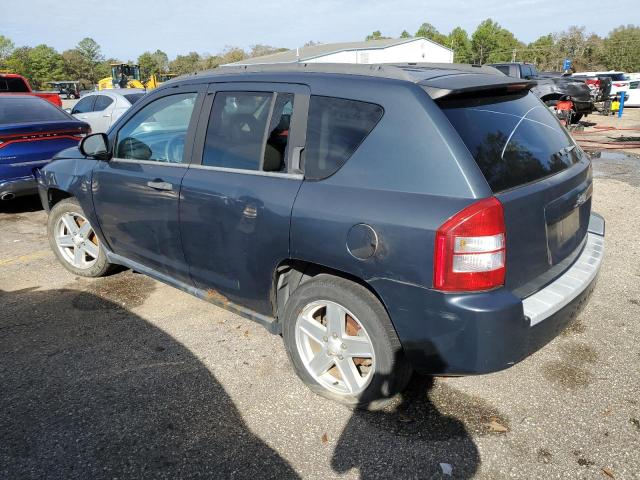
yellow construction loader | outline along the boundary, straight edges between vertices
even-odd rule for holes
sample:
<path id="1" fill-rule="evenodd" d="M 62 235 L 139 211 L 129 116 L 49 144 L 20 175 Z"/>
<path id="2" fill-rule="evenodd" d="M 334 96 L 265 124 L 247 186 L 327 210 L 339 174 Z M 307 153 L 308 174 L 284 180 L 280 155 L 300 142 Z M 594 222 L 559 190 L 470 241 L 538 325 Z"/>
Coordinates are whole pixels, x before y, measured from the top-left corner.
<path id="1" fill-rule="evenodd" d="M 117 88 L 137 88 L 144 89 L 145 85 L 141 82 L 140 75 L 140 69 L 139 65 L 121 64 L 111 64 L 112 77 L 107 77 L 98 81 L 98 90 L 101 90 Z"/>

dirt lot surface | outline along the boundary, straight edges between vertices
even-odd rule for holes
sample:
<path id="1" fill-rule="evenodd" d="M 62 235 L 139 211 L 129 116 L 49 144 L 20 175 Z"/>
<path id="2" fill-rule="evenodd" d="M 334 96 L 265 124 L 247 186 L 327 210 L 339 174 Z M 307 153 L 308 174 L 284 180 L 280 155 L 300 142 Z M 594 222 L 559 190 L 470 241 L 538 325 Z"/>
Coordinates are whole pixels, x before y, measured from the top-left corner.
<path id="1" fill-rule="evenodd" d="M 47 245 L 45 217 L 36 200 L 0 204 L 0 478 L 322 478 L 453 478 L 640 479 L 640 245 L 638 241 L 640 210 L 640 159 L 608 154 L 594 158 L 595 181 L 594 208 L 607 219 L 606 255 L 596 291 L 575 324 L 545 348 L 507 371 L 479 377 L 426 379 L 416 377 L 398 408 L 373 413 L 355 412 L 315 396 L 299 381 L 290 367 L 280 337 L 270 335 L 254 323 L 130 271 L 99 280 L 78 279 L 58 265 Z"/>
<path id="2" fill-rule="evenodd" d="M 584 126 L 583 130 L 574 132 L 574 136 L 583 149 L 591 151 L 599 151 L 604 148 L 619 151 L 623 150 L 640 156 L 640 107 L 630 107 L 624 109 L 622 118 L 615 116 L 603 116 L 595 113 L 587 117 L 580 124 Z"/>

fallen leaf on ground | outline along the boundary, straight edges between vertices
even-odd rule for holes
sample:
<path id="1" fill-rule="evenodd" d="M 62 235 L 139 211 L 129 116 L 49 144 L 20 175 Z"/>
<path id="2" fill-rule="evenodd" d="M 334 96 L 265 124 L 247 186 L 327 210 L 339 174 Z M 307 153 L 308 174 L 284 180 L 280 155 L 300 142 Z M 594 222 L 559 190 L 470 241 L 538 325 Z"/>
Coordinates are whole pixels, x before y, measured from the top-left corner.
<path id="1" fill-rule="evenodd" d="M 328 441 L 328 437 L 327 433 L 323 433 L 322 437 L 321 438 L 322 443 L 327 443 Z"/>
<path id="2" fill-rule="evenodd" d="M 504 433 L 508 432 L 508 428 L 498 421 L 498 419 L 494 417 L 492 417 L 490 422 L 485 424 L 490 431 L 498 433 Z"/>
<path id="3" fill-rule="evenodd" d="M 602 468 L 602 473 L 606 476 L 613 479 L 614 477 L 615 479 L 614 474 L 610 469 L 606 468 Z"/>
<path id="4" fill-rule="evenodd" d="M 247 329 L 244 333 L 244 336 L 247 337 L 249 336 L 249 332 Z"/>

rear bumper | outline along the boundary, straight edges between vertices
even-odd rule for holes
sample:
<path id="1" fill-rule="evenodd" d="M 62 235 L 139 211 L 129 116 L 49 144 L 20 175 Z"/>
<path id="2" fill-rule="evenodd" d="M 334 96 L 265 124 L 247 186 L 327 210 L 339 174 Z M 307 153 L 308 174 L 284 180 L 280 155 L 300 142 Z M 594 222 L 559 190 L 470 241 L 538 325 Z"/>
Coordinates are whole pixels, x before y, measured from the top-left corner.
<path id="1" fill-rule="evenodd" d="M 31 175 L 9 180 L 0 180 L 0 200 L 8 200 L 17 197 L 37 194 L 38 191 L 36 179 Z"/>
<path id="2" fill-rule="evenodd" d="M 588 299 L 595 286 L 604 251 L 604 219 L 593 214 L 586 243 L 580 256 L 564 273 L 544 288 L 523 300 L 504 288 L 489 292 L 470 294 L 447 294 L 413 286 L 373 284 L 385 302 L 408 359 L 417 371 L 428 374 L 453 375 L 466 375 L 488 373 L 508 368 L 542 347 L 560 333 L 577 315 Z"/>

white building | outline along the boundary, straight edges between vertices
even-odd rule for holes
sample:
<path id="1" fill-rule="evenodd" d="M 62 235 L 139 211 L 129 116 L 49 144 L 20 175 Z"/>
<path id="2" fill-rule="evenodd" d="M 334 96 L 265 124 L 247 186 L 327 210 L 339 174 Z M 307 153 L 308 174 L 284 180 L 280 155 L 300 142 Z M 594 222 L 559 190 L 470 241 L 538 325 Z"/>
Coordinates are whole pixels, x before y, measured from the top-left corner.
<path id="1" fill-rule="evenodd" d="M 326 44 L 315 45 L 259 57 L 250 58 L 228 65 L 253 65 L 302 62 L 307 63 L 341 63 L 364 64 L 395 63 L 453 63 L 454 51 L 426 38 L 415 38 L 374 40 L 370 41 Z"/>

